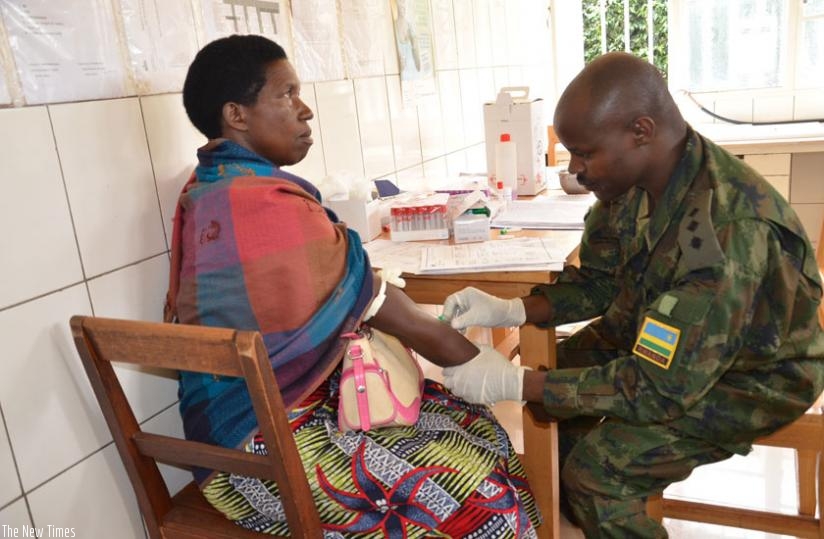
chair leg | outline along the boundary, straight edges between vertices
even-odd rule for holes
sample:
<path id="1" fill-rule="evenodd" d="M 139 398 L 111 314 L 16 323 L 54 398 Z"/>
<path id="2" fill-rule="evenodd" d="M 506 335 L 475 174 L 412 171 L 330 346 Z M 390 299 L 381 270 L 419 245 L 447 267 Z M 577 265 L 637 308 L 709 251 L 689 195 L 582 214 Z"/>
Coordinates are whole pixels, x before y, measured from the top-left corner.
<path id="1" fill-rule="evenodd" d="M 796 460 L 798 499 L 798 514 L 808 516 L 814 516 L 816 509 L 816 476 L 817 452 L 813 450 L 796 450 Z"/>
<path id="2" fill-rule="evenodd" d="M 650 518 L 655 520 L 660 523 L 662 523 L 664 514 L 663 503 L 663 492 L 648 496 L 646 507 L 647 514 Z"/>

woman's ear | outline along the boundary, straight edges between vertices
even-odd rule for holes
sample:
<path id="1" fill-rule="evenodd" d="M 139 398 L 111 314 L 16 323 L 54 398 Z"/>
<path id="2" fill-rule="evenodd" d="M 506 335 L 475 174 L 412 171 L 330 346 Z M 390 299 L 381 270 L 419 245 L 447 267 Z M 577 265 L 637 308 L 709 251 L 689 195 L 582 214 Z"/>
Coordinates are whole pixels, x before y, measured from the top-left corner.
<path id="1" fill-rule="evenodd" d="M 249 128 L 246 122 L 246 112 L 243 106 L 234 102 L 226 102 L 222 108 L 222 119 L 225 126 L 237 131 L 245 131 Z"/>

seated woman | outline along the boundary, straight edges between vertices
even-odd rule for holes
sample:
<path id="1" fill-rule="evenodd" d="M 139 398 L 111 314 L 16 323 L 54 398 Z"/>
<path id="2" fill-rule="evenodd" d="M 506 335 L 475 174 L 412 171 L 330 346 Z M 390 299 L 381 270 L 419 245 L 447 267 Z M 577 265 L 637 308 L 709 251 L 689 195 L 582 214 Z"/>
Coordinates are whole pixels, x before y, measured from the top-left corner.
<path id="1" fill-rule="evenodd" d="M 539 518 L 521 466 L 506 435 L 485 406 L 470 405 L 448 393 L 441 385 L 427 380 L 420 418 L 416 425 L 345 433 L 338 431 L 337 408 L 340 363 L 345 343 L 341 336 L 363 322 L 391 334 L 440 366 L 455 365 L 495 350 L 477 347 L 454 330 L 418 308 L 401 290 L 374 275 L 358 236 L 321 205 L 318 190 L 310 183 L 280 169 L 303 160 L 313 142 L 308 122 L 314 115 L 300 97 L 300 83 L 282 48 L 264 37 L 250 35 L 222 38 L 204 47 L 190 65 L 182 96 L 189 119 L 210 141 L 198 151 L 199 164 L 180 196 L 173 234 L 171 275 L 166 320 L 260 331 L 265 341 L 327 537 L 534 537 Z M 246 387 L 242 381 L 182 372 L 179 398 L 186 438 L 265 453 Z M 279 535 L 288 532 L 275 483 L 208 470 L 194 471 L 205 497 L 229 518 L 246 528 Z"/>

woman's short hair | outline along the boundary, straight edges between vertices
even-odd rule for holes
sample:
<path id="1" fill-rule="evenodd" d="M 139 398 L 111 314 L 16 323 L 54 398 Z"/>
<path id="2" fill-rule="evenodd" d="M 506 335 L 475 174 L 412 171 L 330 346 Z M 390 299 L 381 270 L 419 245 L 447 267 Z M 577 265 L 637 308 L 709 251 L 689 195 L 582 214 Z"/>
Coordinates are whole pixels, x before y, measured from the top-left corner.
<path id="1" fill-rule="evenodd" d="M 266 69 L 272 61 L 287 58 L 285 51 L 280 45 L 264 37 L 257 35 L 234 35 L 212 41 L 200 50 L 189 67 L 183 87 L 183 103 L 189 118 L 196 128 L 210 139 L 222 137 L 221 121 L 223 105 L 229 101 L 245 105 L 253 105 L 266 81 Z"/>

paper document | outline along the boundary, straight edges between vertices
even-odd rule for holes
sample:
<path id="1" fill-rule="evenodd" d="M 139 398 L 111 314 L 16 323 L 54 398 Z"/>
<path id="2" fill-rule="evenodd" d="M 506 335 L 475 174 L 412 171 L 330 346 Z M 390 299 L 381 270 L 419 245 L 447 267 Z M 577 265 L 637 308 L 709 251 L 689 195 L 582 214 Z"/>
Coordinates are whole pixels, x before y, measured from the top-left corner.
<path id="1" fill-rule="evenodd" d="M 529 201 L 517 200 L 512 202 L 500 211 L 491 222 L 491 226 L 497 228 L 516 227 L 536 229 L 561 229 L 582 230 L 584 226 L 584 218 L 591 205 L 596 201 L 595 197 L 589 193 L 585 195 L 556 195 L 545 197 L 537 197 Z"/>
<path id="2" fill-rule="evenodd" d="M 501 240 L 479 243 L 452 245 L 438 245 L 425 247 L 421 253 L 420 273 L 453 273 L 498 270 L 561 270 L 566 255 L 558 249 L 553 249 L 551 240 L 539 238 L 517 238 L 505 241 Z"/>

